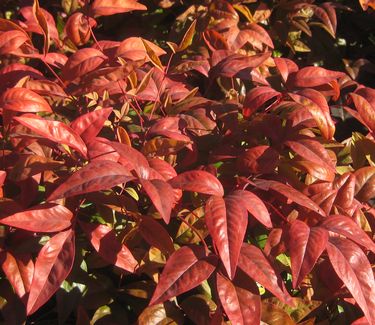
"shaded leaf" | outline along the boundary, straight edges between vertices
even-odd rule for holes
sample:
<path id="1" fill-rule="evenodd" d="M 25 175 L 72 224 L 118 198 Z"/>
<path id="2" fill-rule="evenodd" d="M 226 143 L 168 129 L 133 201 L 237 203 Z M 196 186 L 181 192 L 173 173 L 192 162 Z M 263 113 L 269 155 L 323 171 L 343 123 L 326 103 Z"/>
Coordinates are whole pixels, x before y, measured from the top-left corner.
<path id="1" fill-rule="evenodd" d="M 147 242 L 151 245 L 166 253 L 170 255 L 175 251 L 172 240 L 168 232 L 161 224 L 151 217 L 147 216 L 143 216 L 139 225 L 139 230 L 141 235 L 144 239 Z"/>
<path id="2" fill-rule="evenodd" d="M 168 224 L 170 220 L 170 216 L 172 208 L 174 204 L 174 193 L 173 189 L 170 184 L 162 180 L 156 179 L 152 180 L 140 179 L 140 183 L 154 205 L 157 210 L 160 214 L 165 222 Z"/>
<path id="3" fill-rule="evenodd" d="M 54 160 L 50 158 L 45 157 L 36 155 L 27 155 L 25 156 L 21 156 L 20 158 L 14 166 L 12 170 L 9 175 L 9 178 L 15 181 L 22 181 L 28 179 L 28 178 L 45 171 L 54 170 L 62 166 L 64 162 Z"/>
<path id="4" fill-rule="evenodd" d="M 260 145 L 248 149 L 242 154 L 237 157 L 237 163 L 236 165 L 239 171 L 247 175 L 251 173 L 257 174 L 260 173 L 265 174 L 274 172 L 275 168 L 276 168 L 279 161 L 279 154 L 276 150 L 269 146 L 265 145 Z"/>
<path id="5" fill-rule="evenodd" d="M 7 251 L 4 250 L 0 252 L 0 261 L 2 269 L 11 284 L 17 295 L 21 298 L 25 297 L 25 296 L 30 290 L 32 280 L 34 271 L 34 264 L 31 259 L 31 256 L 28 256 L 28 254 L 21 255 L 21 254 L 14 255 Z"/>
<path id="6" fill-rule="evenodd" d="M 210 74 L 213 79 L 219 76 L 230 77 L 228 78 L 235 77 L 241 70 L 255 68 L 259 66 L 266 60 L 271 56 L 271 52 L 267 52 L 265 53 L 259 54 L 251 56 L 246 56 L 238 54 L 233 54 L 227 57 L 222 60 L 210 70 Z"/>
<path id="7" fill-rule="evenodd" d="M 249 118 L 253 113 L 263 106 L 267 106 L 263 109 L 267 110 L 271 106 L 280 100 L 282 96 L 281 93 L 271 88 L 272 87 L 263 86 L 261 87 L 257 87 L 249 91 L 246 95 L 243 106 L 243 114 L 245 118 Z"/>
<path id="8" fill-rule="evenodd" d="M 134 257 L 129 249 L 123 244 L 119 242 L 113 229 L 105 225 L 99 224 L 95 224 L 87 223 L 80 221 L 79 224 L 86 234 L 92 245 L 99 255 L 106 261 L 120 268 L 129 272 L 134 273 L 138 265 L 137 261 Z"/>
<path id="9" fill-rule="evenodd" d="M 356 179 L 355 184 L 355 194 L 356 198 L 360 200 L 365 202 L 375 197 L 375 167 L 369 166 L 358 169 L 354 174 Z"/>

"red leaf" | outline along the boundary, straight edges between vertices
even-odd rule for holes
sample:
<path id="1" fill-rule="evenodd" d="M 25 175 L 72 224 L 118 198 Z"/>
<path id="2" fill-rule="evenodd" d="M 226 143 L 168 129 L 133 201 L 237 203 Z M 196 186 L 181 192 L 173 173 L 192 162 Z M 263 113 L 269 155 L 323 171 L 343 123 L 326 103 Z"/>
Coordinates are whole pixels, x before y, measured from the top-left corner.
<path id="1" fill-rule="evenodd" d="M 287 198 L 293 202 L 298 204 L 323 216 L 325 216 L 324 211 L 313 201 L 308 197 L 303 194 L 292 187 L 288 185 L 276 181 L 268 180 L 262 180 L 260 179 L 255 182 L 256 186 L 263 190 L 272 190 L 279 193 Z"/>
<path id="2" fill-rule="evenodd" d="M 83 48 L 74 53 L 68 60 L 62 70 L 62 74 L 61 75 L 64 80 L 68 81 L 72 81 L 79 77 L 83 77 L 87 73 L 92 71 L 99 67 L 107 58 L 102 52 L 96 49 L 92 48 Z"/>
<path id="3" fill-rule="evenodd" d="M 105 122 L 108 118 L 112 111 L 112 108 L 104 108 L 102 109 L 98 109 L 92 112 L 87 113 L 80 116 L 71 123 L 70 126 L 83 140 L 86 144 L 96 137 L 104 125 Z"/>
<path id="4" fill-rule="evenodd" d="M 29 256 L 25 254 L 23 255 L 19 254 L 14 256 L 9 252 L 4 250 L 0 252 L 1 267 L 7 278 L 11 284 L 15 291 L 17 295 L 21 298 L 25 297 L 25 294 L 29 292 L 33 276 L 34 270 L 34 264 Z"/>
<path id="5" fill-rule="evenodd" d="M 306 88 L 320 86 L 342 77 L 346 75 L 341 72 L 328 70 L 321 67 L 310 66 L 312 67 L 306 67 L 301 69 L 292 76 L 289 81 L 296 87 Z"/>
<path id="6" fill-rule="evenodd" d="M 2 187 L 4 183 L 7 173 L 5 171 L 1 170 L 0 171 L 0 187 Z"/>
<path id="7" fill-rule="evenodd" d="M 289 93 L 289 96 L 296 102 L 304 106 L 307 111 L 311 114 L 322 134 L 326 139 L 331 140 L 335 132 L 335 126 L 330 114 L 329 108 L 326 100 L 322 94 L 317 91 L 313 89 L 304 89 L 303 91 L 299 92 L 301 95 L 294 93 Z"/>
<path id="8" fill-rule="evenodd" d="M 274 46 L 271 38 L 269 34 L 264 28 L 259 25 L 255 23 L 251 23 L 251 24 L 246 25 L 246 29 L 244 31 L 246 32 L 247 36 L 253 38 L 258 41 L 260 41 L 272 49 L 274 48 Z"/>
<path id="9" fill-rule="evenodd" d="M 285 288 L 282 280 L 280 276 L 276 272 L 274 267 L 269 260 L 265 257 L 263 252 L 258 248 L 253 245 L 245 244 L 245 242 L 242 246 L 238 264 L 239 268 L 243 271 L 250 277 L 254 280 L 259 283 L 272 293 L 283 302 L 289 305 L 293 305 L 294 304 L 291 296 L 287 292 Z"/>
<path id="10" fill-rule="evenodd" d="M 255 174 L 260 173 L 265 174 L 274 172 L 275 168 L 276 168 L 279 161 L 279 154 L 276 150 L 269 146 L 265 145 L 260 145 L 247 149 L 242 155 L 238 156 L 236 165 L 239 171 L 247 175 L 253 173 Z"/>
<path id="11" fill-rule="evenodd" d="M 42 97 L 33 91 L 28 89 L 22 88 L 10 88 L 5 91 L 0 98 L 0 106 L 4 109 L 19 112 L 52 112 L 51 108 L 47 101 Z"/>
<path id="12" fill-rule="evenodd" d="M 370 131 L 375 133 L 375 107 L 372 107 L 370 103 L 363 97 L 354 93 L 350 93 L 350 95 L 356 108 L 360 115 L 365 125 Z"/>
<path id="13" fill-rule="evenodd" d="M 237 202 L 236 197 L 229 196 L 224 199 L 221 197 L 213 196 L 206 202 L 205 209 L 205 221 L 212 238 L 229 277 L 230 278 L 234 277 L 236 270 L 241 247 L 246 231 L 248 222 L 247 213 L 244 206 L 243 206 Z"/>
<path id="14" fill-rule="evenodd" d="M 96 138 L 91 141 L 92 142 L 87 143 L 88 153 L 89 159 L 92 163 L 92 161 L 104 160 L 108 161 L 118 162 L 120 156 L 114 149 L 111 145 L 110 141 L 104 138 L 96 137 Z"/>
<path id="15" fill-rule="evenodd" d="M 318 225 L 324 228 L 331 232 L 333 232 L 346 237 L 351 240 L 358 244 L 375 253 L 375 244 L 371 238 L 359 227 L 355 221 L 350 218 L 346 216 L 340 215 L 333 215 L 326 218 Z"/>
<path id="16" fill-rule="evenodd" d="M 297 72 L 299 68 L 298 67 L 292 60 L 284 58 L 274 58 L 274 61 L 276 66 L 279 71 L 283 81 L 286 82 L 287 82 L 289 75 L 294 72 Z"/>
<path id="17" fill-rule="evenodd" d="M 106 261 L 116 266 L 129 272 L 134 273 L 138 266 L 138 262 L 134 257 L 129 249 L 124 245 L 120 243 L 116 237 L 115 231 L 111 228 L 105 225 L 100 225 L 82 222 L 80 221 L 80 225 L 86 234 L 94 248 L 101 257 Z"/>
<path id="18" fill-rule="evenodd" d="M 338 188 L 338 191 L 335 203 L 336 204 L 343 208 L 348 210 L 352 207 L 354 198 L 356 182 L 356 177 L 354 176 L 356 175 L 349 172 L 344 174 L 343 174 L 334 185 L 334 188 Z"/>
<path id="19" fill-rule="evenodd" d="M 19 117 L 13 117 L 16 121 L 30 129 L 37 134 L 42 136 L 54 142 L 67 145 L 72 148 L 78 151 L 83 157 L 87 158 L 87 148 L 85 144 L 81 138 L 68 126 L 62 122 L 56 121 L 46 120 L 41 118 L 37 116 L 21 116 Z"/>
<path id="20" fill-rule="evenodd" d="M 326 150 L 320 142 L 313 138 L 312 138 L 299 135 L 291 139 L 284 142 L 286 146 L 290 147 L 293 151 L 305 159 L 325 168 L 326 169 L 331 172 L 332 179 L 328 180 L 330 181 L 334 180 L 335 173 L 335 169 L 330 156 Z"/>
<path id="21" fill-rule="evenodd" d="M 27 315 L 32 314 L 48 301 L 59 288 L 61 284 L 69 274 L 73 265 L 75 253 L 75 238 L 74 233 L 71 229 L 60 233 L 59 233 L 52 237 L 43 247 L 39 253 L 35 265 L 34 274 L 27 303 Z"/>
<path id="22" fill-rule="evenodd" d="M 210 74 L 213 79 L 219 76 L 222 76 L 231 78 L 236 76 L 241 70 L 255 68 L 259 66 L 271 56 L 271 52 L 267 52 L 251 56 L 247 56 L 239 54 L 233 54 L 227 57 L 222 60 L 210 70 Z"/>
<path id="23" fill-rule="evenodd" d="M 38 18 L 33 11 L 33 7 L 29 6 L 20 8 L 20 12 L 26 20 L 25 24 L 27 25 L 26 30 L 29 32 L 36 33 L 44 36 L 48 34 L 55 42 L 58 46 L 60 43 L 58 32 L 55 21 L 52 15 L 48 11 L 43 9 L 38 6 Z"/>
<path id="24" fill-rule="evenodd" d="M 63 98 L 68 98 L 68 96 L 60 85 L 52 81 L 46 80 L 29 80 L 25 83 L 24 87 L 35 92 L 40 95 L 45 96 L 49 96 L 53 98 L 57 97 L 58 99 Z"/>
<path id="25" fill-rule="evenodd" d="M 167 162 L 159 158 L 150 158 L 148 160 L 150 167 L 157 171 L 159 174 L 163 176 L 165 180 L 169 180 L 177 176 L 177 174 L 174 168 Z"/>
<path id="26" fill-rule="evenodd" d="M 325 249 L 328 241 L 328 232 L 326 229 L 319 227 L 314 227 L 310 228 L 307 224 L 296 219 L 292 224 L 289 230 L 289 248 L 291 260 L 291 264 L 293 283 L 294 288 L 298 287 L 306 275 L 310 273 L 317 260 Z"/>
<path id="27" fill-rule="evenodd" d="M 206 29 L 203 34 L 203 38 L 206 44 L 210 49 L 211 51 L 220 50 L 228 50 L 228 45 L 226 40 L 221 34 L 216 31 L 211 29 Z"/>
<path id="28" fill-rule="evenodd" d="M 337 21 L 335 10 L 331 4 L 325 3 L 320 7 L 316 6 L 314 9 L 314 15 L 321 20 L 325 29 L 330 33 L 333 38 L 335 38 L 336 33 Z"/>
<path id="29" fill-rule="evenodd" d="M 114 142 L 109 143 L 120 156 L 119 162 L 130 170 L 134 170 L 139 178 L 150 179 L 151 168 L 150 170 L 149 164 L 146 158 L 142 153 L 128 145 L 120 143 Z"/>
<path id="30" fill-rule="evenodd" d="M 158 57 L 167 53 L 159 47 L 151 42 L 146 40 L 139 37 L 131 37 L 122 41 L 119 45 L 116 51 L 116 56 L 122 57 L 126 59 L 129 59 L 133 61 L 142 60 L 149 60 L 146 50 L 144 44 L 145 42 Z"/>
<path id="31" fill-rule="evenodd" d="M 93 27 L 96 25 L 96 21 L 92 18 L 84 15 L 80 12 L 76 12 L 69 17 L 64 27 L 64 32 L 68 37 L 76 46 L 80 46 L 86 44 L 89 40 L 91 36 L 90 31 L 90 26 Z"/>
<path id="32" fill-rule="evenodd" d="M 106 16 L 121 13 L 123 13 L 135 10 L 147 10 L 147 7 L 139 3 L 135 0 L 94 0 L 91 6 L 91 14 L 96 17 L 99 16 Z"/>
<path id="33" fill-rule="evenodd" d="M 170 255 L 175 251 L 172 240 L 168 232 L 161 224 L 151 217 L 147 216 L 143 216 L 139 225 L 139 232 L 146 242 L 162 251 L 162 252 L 166 253 Z"/>
<path id="34" fill-rule="evenodd" d="M 185 191 L 189 191 L 212 195 L 220 196 L 224 196 L 224 190 L 222 185 L 216 177 L 206 171 L 194 170 L 184 172 L 173 178 L 168 183 L 174 188 L 178 188 Z"/>
<path id="35" fill-rule="evenodd" d="M 171 298 L 190 290 L 199 285 L 210 276 L 216 267 L 217 259 L 215 255 L 206 256 L 205 253 L 204 248 L 199 246 L 184 246 L 175 252 L 168 260 L 161 275 L 157 286 L 150 302 L 150 305 L 161 303 Z"/>
<path id="36" fill-rule="evenodd" d="M 113 188 L 117 184 L 125 183 L 134 178 L 126 167 L 112 161 L 102 160 L 92 161 L 73 174 L 48 197 L 47 201 L 51 201 L 60 198 L 65 197 L 65 198 L 81 194 Z"/>
<path id="37" fill-rule="evenodd" d="M 370 264 L 366 256 L 358 246 L 351 242 L 345 239 L 336 237 L 337 238 L 330 238 L 327 248 L 329 259 L 335 271 L 350 292 L 357 303 L 364 313 L 365 317 L 369 322 L 371 324 L 375 323 L 375 286 L 374 275 Z"/>
<path id="38" fill-rule="evenodd" d="M 23 32 L 18 30 L 10 30 L 12 31 L 7 31 L 0 34 L 0 55 L 8 55 L 17 50 L 26 42 L 30 41 L 30 40 L 26 33 Z"/>
<path id="39" fill-rule="evenodd" d="M 218 295 L 224 310 L 233 325 L 247 325 L 260 324 L 260 312 L 261 307 L 260 303 L 261 301 L 259 295 L 253 293 L 254 289 L 250 284 L 251 284 L 251 280 L 244 274 L 240 280 L 233 283 L 219 273 L 217 273 L 216 283 L 217 287 Z M 255 289 L 258 290 L 256 286 L 255 284 Z"/>
<path id="40" fill-rule="evenodd" d="M 38 0 L 34 0 L 34 3 L 32 9 L 33 15 L 36 22 L 39 26 L 42 31 L 42 33 L 44 37 L 44 42 L 43 53 L 45 56 L 48 52 L 50 45 L 50 35 L 49 28 L 46 17 L 44 15 L 39 5 L 39 1 Z M 55 27 L 54 25 L 53 23 L 53 27 Z"/>
<path id="41" fill-rule="evenodd" d="M 250 90 L 246 95 L 243 106 L 243 114 L 245 118 L 248 118 L 256 111 L 262 106 L 266 104 L 265 111 L 276 102 L 278 102 L 282 96 L 281 93 L 275 90 L 270 87 L 265 86 L 261 86 Z M 272 99 L 272 102 L 269 101 Z"/>
<path id="42" fill-rule="evenodd" d="M 375 167 L 373 166 L 366 166 L 355 171 L 354 175 L 356 180 L 355 185 L 355 195 L 357 199 L 362 201 L 363 202 L 369 201 L 370 199 L 375 197 Z"/>
<path id="43" fill-rule="evenodd" d="M 261 199 L 254 194 L 248 191 L 242 190 L 237 190 L 232 192 L 229 196 L 234 198 L 238 203 L 244 206 L 249 213 L 265 226 L 269 228 L 273 227 L 269 213 L 266 207 Z"/>
<path id="44" fill-rule="evenodd" d="M 71 220 L 73 216 L 72 212 L 63 206 L 49 203 L 38 205 L 30 209 L 8 216 L 4 218 L 0 219 L 0 223 L 9 226 L 26 230 L 33 232 L 56 232 L 61 231 L 67 228 L 71 225 Z"/>
<path id="45" fill-rule="evenodd" d="M 173 189 L 170 184 L 162 180 L 155 179 L 151 180 L 140 179 L 140 182 L 153 204 L 162 217 L 164 221 L 168 224 L 170 220 L 170 216 L 172 208 L 174 204 L 174 193 Z"/>

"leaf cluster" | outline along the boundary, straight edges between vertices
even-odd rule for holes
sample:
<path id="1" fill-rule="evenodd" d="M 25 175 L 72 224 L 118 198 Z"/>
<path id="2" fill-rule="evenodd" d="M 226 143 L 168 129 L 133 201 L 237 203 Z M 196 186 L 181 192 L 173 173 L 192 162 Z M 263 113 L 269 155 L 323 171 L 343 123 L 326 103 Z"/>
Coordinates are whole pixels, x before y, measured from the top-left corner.
<path id="1" fill-rule="evenodd" d="M 331 2 L 315 1 L 193 1 L 81 0 L 43 1 L 34 0 L 29 3 L 6 2 L 0 6 L 0 311 L 5 324 L 194 324 L 375 324 L 374 234 L 375 228 L 375 91 L 372 87 L 374 28 L 363 23 L 374 17 L 375 4 L 371 0 Z M 359 30 L 368 30 L 351 46 L 352 35 L 344 22 L 363 16 Z"/>

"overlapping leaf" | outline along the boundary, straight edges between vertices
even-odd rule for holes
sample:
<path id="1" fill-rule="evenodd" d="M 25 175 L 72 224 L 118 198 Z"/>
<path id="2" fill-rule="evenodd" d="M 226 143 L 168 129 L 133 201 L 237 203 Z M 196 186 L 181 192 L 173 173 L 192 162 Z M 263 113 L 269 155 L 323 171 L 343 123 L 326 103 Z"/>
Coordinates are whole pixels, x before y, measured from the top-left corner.
<path id="1" fill-rule="evenodd" d="M 207 202 L 205 206 L 205 221 L 209 231 L 229 278 L 233 278 L 235 274 L 241 247 L 248 223 L 247 214 L 245 207 L 239 204 L 235 196 L 228 196 L 224 198 L 217 196 L 212 196 Z"/>
<path id="2" fill-rule="evenodd" d="M 244 325 L 248 325 L 260 323 L 260 296 L 254 293 L 254 285 L 251 285 L 251 279 L 247 278 L 246 274 L 241 274 L 241 279 L 233 283 L 218 272 L 216 283 L 218 294 L 222 305 L 232 324 Z"/>
<path id="3" fill-rule="evenodd" d="M 120 268 L 129 272 L 134 273 L 137 267 L 138 267 L 138 263 L 129 249 L 123 244 L 119 242 L 113 229 L 105 225 L 92 224 L 83 222 L 80 222 L 80 226 L 84 231 L 89 239 L 92 245 L 99 255 L 106 261 Z"/>
<path id="4" fill-rule="evenodd" d="M 25 126 L 37 134 L 42 136 L 52 141 L 57 143 L 64 144 L 78 151 L 83 157 L 87 157 L 87 148 L 85 144 L 79 135 L 73 130 L 68 126 L 64 123 L 59 121 L 54 121 L 40 118 L 37 116 L 26 115 L 28 116 L 22 115 L 24 116 L 16 117 L 13 119 Z"/>
<path id="5" fill-rule="evenodd" d="M 328 241 L 328 231 L 321 227 L 310 227 L 303 222 L 297 220 L 292 223 L 288 234 L 289 238 L 289 248 L 291 259 L 291 265 L 293 281 L 293 287 L 297 287 L 308 273 L 310 272 L 320 256 L 325 249 Z"/>
<path id="6" fill-rule="evenodd" d="M 278 298 L 286 304 L 293 305 L 293 302 L 291 297 L 288 293 L 279 274 L 277 272 L 274 267 L 271 263 L 265 256 L 261 250 L 253 245 L 247 244 L 244 243 L 242 246 L 238 264 L 239 268 L 255 281 L 259 283 L 272 293 Z"/>
<path id="7" fill-rule="evenodd" d="M 199 285 L 210 276 L 216 267 L 217 259 L 215 255 L 210 255 L 206 256 L 203 248 L 198 246 L 184 246 L 175 252 L 168 260 L 161 275 L 157 286 L 150 302 L 150 305 L 161 303 L 173 297 L 183 293 Z"/>

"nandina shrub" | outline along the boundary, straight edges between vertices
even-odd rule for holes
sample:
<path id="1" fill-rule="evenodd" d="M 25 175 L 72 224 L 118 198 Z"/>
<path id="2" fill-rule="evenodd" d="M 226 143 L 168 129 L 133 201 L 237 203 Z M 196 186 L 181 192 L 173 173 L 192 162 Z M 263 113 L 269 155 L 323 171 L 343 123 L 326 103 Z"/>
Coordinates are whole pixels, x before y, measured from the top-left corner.
<path id="1" fill-rule="evenodd" d="M 371 86 L 374 26 L 366 23 L 374 19 L 374 1 L 344 2 L 300 1 L 161 1 L 105 0 L 35 1 L 6 1 L 0 5 L 0 75 L 1 151 L 0 164 L 1 284 L 0 288 L 2 320 L 7 324 L 166 324 L 251 324 L 375 323 L 374 240 L 375 210 L 372 206 L 375 195 L 375 91 Z M 358 28 L 351 31 L 348 22 L 359 20 Z"/>

